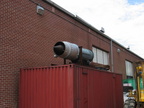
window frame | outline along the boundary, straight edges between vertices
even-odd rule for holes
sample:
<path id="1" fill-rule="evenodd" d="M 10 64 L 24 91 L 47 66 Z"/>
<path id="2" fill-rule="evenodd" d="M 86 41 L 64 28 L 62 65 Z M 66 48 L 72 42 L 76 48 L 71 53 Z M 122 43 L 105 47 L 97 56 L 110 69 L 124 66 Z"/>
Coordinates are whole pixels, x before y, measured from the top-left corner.
<path id="1" fill-rule="evenodd" d="M 130 61 L 126 59 L 125 62 L 125 70 L 126 76 L 129 80 L 129 78 L 133 78 L 134 76 L 134 67 L 133 62 Z"/>
<path id="2" fill-rule="evenodd" d="M 94 46 L 92 46 L 92 50 L 94 54 L 93 62 L 105 65 L 109 65 L 110 64 L 109 61 L 110 61 L 109 58 L 109 52 Z"/>

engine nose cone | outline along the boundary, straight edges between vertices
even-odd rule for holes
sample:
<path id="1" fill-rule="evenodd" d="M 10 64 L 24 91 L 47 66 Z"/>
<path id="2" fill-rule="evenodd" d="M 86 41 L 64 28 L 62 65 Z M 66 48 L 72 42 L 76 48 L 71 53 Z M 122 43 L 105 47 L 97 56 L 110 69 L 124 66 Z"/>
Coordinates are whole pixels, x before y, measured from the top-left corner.
<path id="1" fill-rule="evenodd" d="M 58 45 L 54 46 L 54 52 L 58 55 L 62 55 L 64 52 L 64 46 L 62 45 Z"/>

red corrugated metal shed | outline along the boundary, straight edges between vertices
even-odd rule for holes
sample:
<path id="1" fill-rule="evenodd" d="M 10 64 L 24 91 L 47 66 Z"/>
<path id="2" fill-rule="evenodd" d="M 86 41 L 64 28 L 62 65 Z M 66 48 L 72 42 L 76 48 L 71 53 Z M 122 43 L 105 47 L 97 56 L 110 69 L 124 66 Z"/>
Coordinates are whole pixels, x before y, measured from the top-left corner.
<path id="1" fill-rule="evenodd" d="M 123 108 L 123 100 L 122 79 L 122 75 L 98 70 L 91 68 L 72 64 L 70 65 L 53 66 L 47 67 L 37 68 L 21 69 L 20 78 L 20 87 L 19 108 Z"/>

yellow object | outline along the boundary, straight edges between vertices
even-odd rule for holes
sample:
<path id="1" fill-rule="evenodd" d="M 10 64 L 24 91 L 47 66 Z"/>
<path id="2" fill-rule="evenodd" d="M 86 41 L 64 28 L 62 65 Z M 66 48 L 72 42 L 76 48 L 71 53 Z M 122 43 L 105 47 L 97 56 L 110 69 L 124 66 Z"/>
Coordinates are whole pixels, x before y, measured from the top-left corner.
<path id="1" fill-rule="evenodd" d="M 138 71 L 142 71 L 142 66 L 137 66 L 139 67 L 136 67 Z"/>
<path id="2" fill-rule="evenodd" d="M 135 100 L 137 104 L 137 107 L 140 108 L 144 108 L 144 61 L 140 61 L 142 62 L 137 62 L 136 65 L 138 65 L 134 68 L 136 69 L 135 73 L 134 77 L 135 75 L 136 87 L 136 92 L 130 91 L 129 92 L 128 98 L 129 97 L 133 97 Z"/>
<path id="3" fill-rule="evenodd" d="M 140 101 L 143 102 L 144 102 L 144 90 L 140 90 Z"/>
<path id="4" fill-rule="evenodd" d="M 140 98 L 136 100 L 139 100 L 139 102 L 144 102 L 144 62 L 140 62 L 136 68 L 138 74 L 138 72 L 141 72 L 141 75 L 136 76 L 137 82 L 137 87 L 138 85 L 137 90 L 137 91 L 139 95 L 138 97 Z M 140 81 L 141 78 L 142 81 Z"/>

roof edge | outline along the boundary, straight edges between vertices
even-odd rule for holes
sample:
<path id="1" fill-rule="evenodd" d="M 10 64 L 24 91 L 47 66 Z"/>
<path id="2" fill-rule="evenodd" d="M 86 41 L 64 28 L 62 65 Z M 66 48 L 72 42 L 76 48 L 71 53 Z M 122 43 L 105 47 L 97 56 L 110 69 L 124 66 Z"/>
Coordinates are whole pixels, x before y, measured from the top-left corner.
<path id="1" fill-rule="evenodd" d="M 63 12 L 73 18 L 77 21 L 81 23 L 94 31 L 108 39 L 113 42 L 120 46 L 129 52 L 133 54 L 141 59 L 143 59 L 144 61 L 144 58 L 141 57 L 135 53 L 131 51 L 125 47 L 121 44 L 111 38 L 107 35 L 103 33 L 87 22 L 81 18 L 77 15 L 75 15 L 65 9 L 54 2 L 50 0 L 41 0 L 43 1 L 50 4 L 51 5 Z"/>

